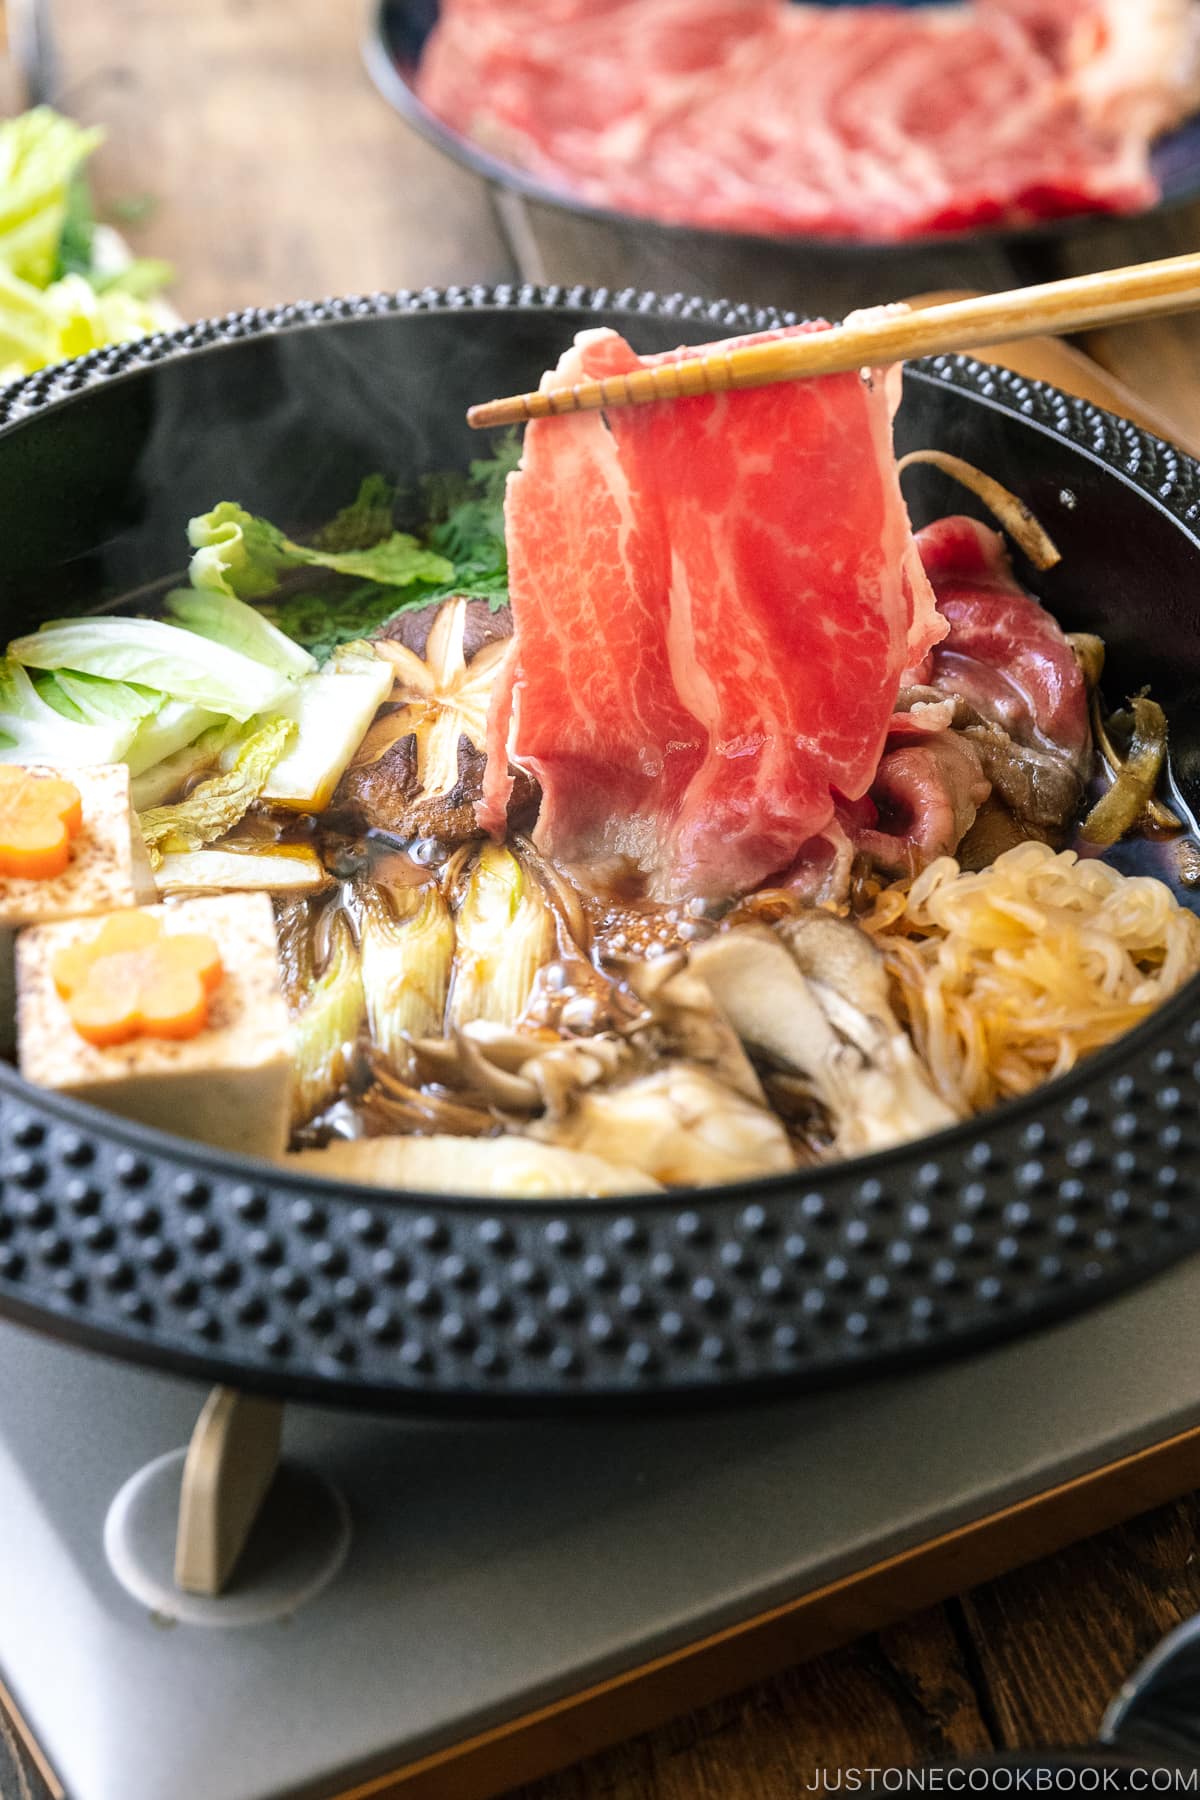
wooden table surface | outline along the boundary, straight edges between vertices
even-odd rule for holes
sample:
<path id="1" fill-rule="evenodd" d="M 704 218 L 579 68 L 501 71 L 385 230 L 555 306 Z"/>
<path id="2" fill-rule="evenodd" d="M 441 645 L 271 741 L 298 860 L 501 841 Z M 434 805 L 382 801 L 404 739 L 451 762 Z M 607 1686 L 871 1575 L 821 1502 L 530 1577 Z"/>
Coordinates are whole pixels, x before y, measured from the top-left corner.
<path id="1" fill-rule="evenodd" d="M 175 304 L 189 317 L 325 293 L 509 278 L 515 271 L 481 187 L 405 130 L 371 87 L 358 56 L 360 7 L 343 0 L 54 0 L 66 109 L 110 129 L 94 172 L 103 209 L 145 196 L 154 204 L 128 234 L 138 248 L 176 263 Z M 1192 1496 L 521 1791 L 529 1800 L 790 1800 L 817 1768 L 900 1765 L 1009 1747 L 1085 1742 L 1119 1683 L 1169 1628 L 1200 1608 L 1200 1498 Z M 1200 445 L 1200 323 L 1163 321 L 1096 340 L 1088 348 L 1188 440 Z M 1184 210 L 1147 232 L 1111 227 L 1060 252 L 1063 272 L 1198 247 L 1200 211 Z M 0 1717 L 0 1796 L 39 1800 L 44 1790 Z"/>

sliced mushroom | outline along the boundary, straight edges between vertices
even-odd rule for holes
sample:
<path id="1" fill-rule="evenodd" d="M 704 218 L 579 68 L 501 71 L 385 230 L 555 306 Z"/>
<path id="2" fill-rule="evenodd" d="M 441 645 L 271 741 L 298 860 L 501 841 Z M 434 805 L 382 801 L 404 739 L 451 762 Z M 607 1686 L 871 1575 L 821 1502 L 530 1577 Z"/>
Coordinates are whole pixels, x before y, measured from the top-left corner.
<path id="1" fill-rule="evenodd" d="M 776 932 L 764 926 L 749 925 L 726 930 L 698 949 L 691 960 L 694 972 L 714 997 L 742 1043 L 793 1070 L 808 1072 L 831 1063 L 839 1054 L 839 1040 L 796 963 Z"/>
<path id="2" fill-rule="evenodd" d="M 783 1124 L 769 1110 L 725 1086 L 706 1070 L 678 1061 L 619 1086 L 584 1093 L 562 1119 L 543 1118 L 527 1128 L 530 1136 L 584 1153 L 618 1158 L 666 1184 L 706 1185 L 784 1172 L 796 1165 Z"/>
<path id="3" fill-rule="evenodd" d="M 443 603 L 430 630 L 422 658 L 403 645 L 389 640 L 377 640 L 376 651 L 393 665 L 397 711 L 386 715 L 372 729 L 354 760 L 361 765 L 377 760 L 387 745 L 411 734 L 416 739 L 416 775 L 419 788 L 430 795 L 447 791 L 457 779 L 459 739 L 464 735 L 478 752 L 483 750 L 491 688 L 505 644 L 498 641 L 481 648 L 468 664 L 464 654 L 465 599 L 459 598 Z"/>
<path id="4" fill-rule="evenodd" d="M 815 909 L 782 924 L 778 932 L 832 1025 L 867 1055 L 873 1054 L 882 1039 L 896 1035 L 901 1030 L 892 1012 L 887 973 L 882 956 L 862 929 Z"/>
<path id="5" fill-rule="evenodd" d="M 357 750 L 338 790 L 337 805 L 358 815 L 365 824 L 404 836 L 429 836 L 452 844 L 476 835 L 475 803 L 482 791 L 488 704 L 507 641 L 501 635 L 482 642 L 474 603 L 460 596 L 432 609 L 424 637 L 410 635 L 420 651 L 390 635 L 373 640 L 373 650 L 391 665 L 394 677 L 392 703 L 381 711 Z M 514 805 L 527 804 L 534 790 L 526 777 L 522 789 L 514 789 Z"/>
<path id="6" fill-rule="evenodd" d="M 498 642 L 502 648 L 513 635 L 513 620 L 509 604 L 497 606 L 485 599 L 456 596 L 462 619 L 462 655 L 468 664 L 483 648 Z M 421 660 L 429 661 L 429 645 L 434 626 L 451 603 L 447 601 L 440 604 L 402 610 L 396 614 L 374 634 L 371 641 L 377 645 L 392 643 L 403 646 Z"/>
<path id="7" fill-rule="evenodd" d="M 462 734 L 455 745 L 455 772 L 448 787 L 431 795 L 424 791 L 419 780 L 417 739 L 412 733 L 392 739 L 374 762 L 351 766 L 343 778 L 334 801 L 338 809 L 354 816 L 364 828 L 385 831 L 401 839 L 431 839 L 446 845 L 464 843 L 478 835 L 475 819 L 475 803 L 481 792 L 485 756 Z M 378 723 L 387 724 L 386 713 Z"/>
<path id="8" fill-rule="evenodd" d="M 413 1048 L 418 1066 L 424 1077 L 454 1089 L 465 1088 L 488 1104 L 508 1113 L 564 1112 L 573 1094 L 630 1069 L 638 1060 L 629 1042 L 610 1033 L 586 1039 L 563 1037 L 551 1031 L 508 1028 L 489 1021 L 476 1020 L 457 1031 L 452 1038 L 420 1040 Z"/>
<path id="9" fill-rule="evenodd" d="M 373 1083 L 361 1100 L 361 1110 L 370 1128 L 376 1131 L 407 1132 L 422 1135 L 437 1133 L 469 1137 L 489 1134 L 497 1129 L 497 1118 L 485 1105 L 473 1104 L 469 1098 L 439 1092 L 432 1087 L 416 1087 L 395 1076 L 376 1055 L 372 1060 Z"/>
<path id="10" fill-rule="evenodd" d="M 604 1034 L 585 1039 L 567 1039 L 543 1050 L 523 1067 L 522 1075 L 536 1086 L 541 1104 L 552 1118 L 562 1116 L 579 1092 L 613 1080 L 637 1065 L 637 1053 L 627 1041 L 613 1034 Z"/>
<path id="11" fill-rule="evenodd" d="M 718 1080 L 748 1099 L 761 1104 L 764 1098 L 761 1084 L 721 998 L 703 976 L 698 952 L 689 963 L 685 952 L 650 961 L 630 963 L 627 972 L 628 983 L 647 1008 L 648 1022 L 638 1030 L 648 1046 L 710 1068 Z"/>
<path id="12" fill-rule="evenodd" d="M 841 1155 L 860 1154 L 912 1139 L 954 1123 L 956 1116 L 933 1089 L 891 1008 L 884 961 L 859 928 L 815 909 L 781 923 L 775 930 L 753 926 L 730 929 L 697 950 L 692 961 L 745 1043 L 807 1079 L 829 1114 L 836 1148 Z"/>
<path id="13" fill-rule="evenodd" d="M 460 1067 L 459 1038 L 468 1034 L 493 1065 L 508 1074 L 519 1074 L 526 1063 L 543 1049 L 558 1042 L 558 1034 L 551 1031 L 503 1026 L 491 1021 L 475 1020 L 455 1036 L 419 1039 L 413 1045 L 419 1069 L 425 1079 L 453 1085 Z"/>
<path id="14" fill-rule="evenodd" d="M 486 1044 L 479 1041 L 468 1027 L 456 1032 L 454 1040 L 461 1075 L 466 1085 L 483 1096 L 490 1103 L 503 1110 L 520 1113 L 537 1111 L 541 1103 L 540 1091 L 535 1083 L 523 1072 L 511 1072 L 489 1057 Z"/>

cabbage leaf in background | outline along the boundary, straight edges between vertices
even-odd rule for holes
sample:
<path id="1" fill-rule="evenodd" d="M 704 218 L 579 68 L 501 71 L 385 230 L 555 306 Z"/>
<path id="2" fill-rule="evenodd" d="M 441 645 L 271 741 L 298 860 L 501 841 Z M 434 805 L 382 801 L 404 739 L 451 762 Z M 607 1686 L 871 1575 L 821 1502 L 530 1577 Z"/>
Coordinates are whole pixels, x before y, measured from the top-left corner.
<path id="1" fill-rule="evenodd" d="M 42 291 L 18 279 L 0 265 L 0 384 L 103 346 L 139 338 L 163 328 L 163 318 L 153 304 L 138 300 L 123 292 L 98 293 L 84 277 L 71 274 Z"/>
<path id="2" fill-rule="evenodd" d="M 94 223 L 83 166 L 103 135 L 97 130 L 83 128 L 44 105 L 0 124 L 0 383 L 107 344 L 129 340 L 162 329 L 171 318 L 156 295 L 171 271 L 159 262 L 131 260 L 111 231 Z"/>
<path id="3" fill-rule="evenodd" d="M 85 130 L 44 105 L 0 124 L 0 263 L 12 274 L 38 288 L 46 288 L 60 272 L 60 253 L 74 176 L 102 139 L 99 130 Z"/>

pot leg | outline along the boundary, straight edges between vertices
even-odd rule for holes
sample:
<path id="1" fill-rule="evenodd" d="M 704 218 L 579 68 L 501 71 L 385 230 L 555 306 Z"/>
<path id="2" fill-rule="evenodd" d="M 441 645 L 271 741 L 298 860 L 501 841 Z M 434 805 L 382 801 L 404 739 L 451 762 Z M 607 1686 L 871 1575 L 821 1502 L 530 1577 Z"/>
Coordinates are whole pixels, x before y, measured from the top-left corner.
<path id="1" fill-rule="evenodd" d="M 283 1402 L 252 1396 L 219 1385 L 210 1392 L 190 1440 L 183 1472 L 175 1552 L 175 1585 L 187 1593 L 215 1596 L 221 1593 L 230 1579 L 273 1482 L 279 1464 Z"/>

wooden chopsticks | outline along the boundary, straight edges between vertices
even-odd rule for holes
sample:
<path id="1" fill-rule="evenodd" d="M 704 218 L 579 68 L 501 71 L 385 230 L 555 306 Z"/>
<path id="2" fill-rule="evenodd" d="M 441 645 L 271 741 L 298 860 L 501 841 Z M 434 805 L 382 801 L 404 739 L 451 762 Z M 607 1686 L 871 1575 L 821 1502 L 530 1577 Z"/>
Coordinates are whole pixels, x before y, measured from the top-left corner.
<path id="1" fill-rule="evenodd" d="M 469 408 L 468 424 L 477 429 L 522 423 L 534 419 L 759 386 L 893 363 L 914 357 L 971 349 L 1002 339 L 1011 341 L 1130 322 L 1200 308 L 1200 253 L 912 311 L 900 305 L 852 316 L 843 326 L 739 348 L 713 344 L 703 355 L 645 368 L 627 374 L 493 400 Z"/>

